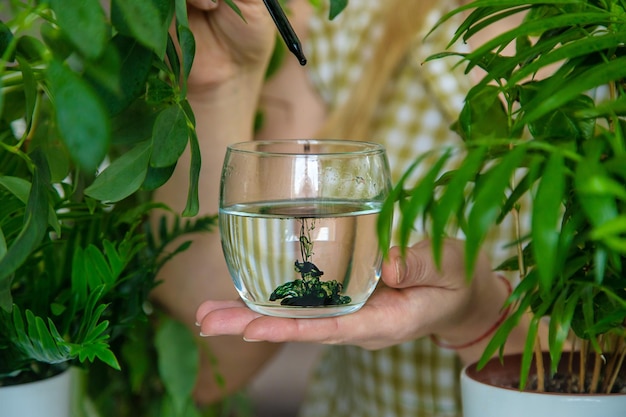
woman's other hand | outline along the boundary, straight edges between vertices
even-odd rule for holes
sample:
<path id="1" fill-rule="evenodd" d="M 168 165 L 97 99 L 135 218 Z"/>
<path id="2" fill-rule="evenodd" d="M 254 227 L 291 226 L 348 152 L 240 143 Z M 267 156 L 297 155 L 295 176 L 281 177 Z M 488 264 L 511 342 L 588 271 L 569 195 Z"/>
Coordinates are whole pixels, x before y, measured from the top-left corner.
<path id="1" fill-rule="evenodd" d="M 224 0 L 188 0 L 188 14 L 190 27 L 194 35 L 196 43 L 196 52 L 193 66 L 189 79 L 190 93 L 200 92 L 213 86 L 248 73 L 263 74 L 272 51 L 275 39 L 275 28 L 267 10 L 261 0 L 241 0 L 234 2 L 242 13 L 240 17 Z"/>

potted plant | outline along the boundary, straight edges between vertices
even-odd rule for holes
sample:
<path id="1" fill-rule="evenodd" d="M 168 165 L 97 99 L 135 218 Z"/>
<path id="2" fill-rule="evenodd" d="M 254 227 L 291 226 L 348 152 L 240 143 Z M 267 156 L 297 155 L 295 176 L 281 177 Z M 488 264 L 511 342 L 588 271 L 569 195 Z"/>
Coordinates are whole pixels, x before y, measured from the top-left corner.
<path id="1" fill-rule="evenodd" d="M 624 389 L 620 380 L 626 348 L 624 321 L 626 317 L 626 170 L 625 120 L 626 110 L 626 5 L 618 0 L 478 0 L 454 10 L 441 20 L 463 12 L 468 12 L 451 43 L 466 39 L 517 13 L 526 14 L 521 24 L 495 36 L 469 53 L 443 52 L 428 59 L 458 56 L 469 72 L 479 67 L 486 75 L 467 93 L 465 105 L 453 127 L 463 139 L 462 149 L 435 150 L 442 155 L 415 186 L 409 187 L 407 178 L 421 164 L 418 159 L 397 185 L 380 219 L 381 236 L 386 236 L 395 202 L 399 201 L 402 244 L 406 245 L 415 221 L 422 221 L 433 243 L 433 258 L 440 263 L 442 239 L 456 228 L 462 232 L 466 240 L 465 263 L 470 277 L 478 252 L 490 230 L 508 216 L 513 216 L 520 229 L 510 243 L 518 248 L 516 256 L 498 266 L 499 270 L 518 271 L 519 283 L 507 301 L 512 313 L 494 334 L 477 368 L 492 368 L 490 360 L 502 348 L 511 329 L 529 312 L 532 317 L 526 345 L 516 370 L 515 395 L 521 390 L 552 391 L 557 369 L 569 376 L 566 385 L 578 392 L 591 394 L 613 393 Z M 505 415 L 553 415 L 547 406 L 538 414 L 527 409 L 534 399 L 519 410 L 507 409 Z M 539 324 L 549 317 L 549 339 L 537 340 Z M 571 349 L 579 352 L 576 376 L 571 371 L 573 365 L 563 352 Z M 460 155 L 453 169 L 443 169 L 449 160 Z M 485 417 L 487 399 L 478 408 Z M 622 411 L 626 403 L 623 395 L 618 401 Z M 503 52 L 507 46 L 514 46 L 512 54 Z M 513 359 L 503 357 L 505 365 Z"/>
<path id="2" fill-rule="evenodd" d="M 143 307 L 154 284 L 157 270 L 171 256 L 187 247 L 187 242 L 165 253 L 165 244 L 187 233 L 209 230 L 213 223 L 212 217 L 186 223 L 163 224 L 156 236 L 146 224 L 149 211 L 166 208 L 150 203 L 149 192 L 167 181 L 181 153 L 189 145 L 193 159 L 188 203 L 183 215 L 194 215 L 198 212 L 197 181 L 200 163 L 192 111 L 186 101 L 186 83 L 194 53 L 194 41 L 186 19 L 186 1 L 111 1 L 105 9 L 99 0 L 57 0 L 38 2 L 13 0 L 0 6 L 0 211 L 0 386 L 38 381 L 57 374 L 71 365 L 100 361 L 113 368 L 120 368 L 113 342 L 124 338 L 134 324 L 148 320 Z M 30 399 L 23 404 L 41 403 Z"/>

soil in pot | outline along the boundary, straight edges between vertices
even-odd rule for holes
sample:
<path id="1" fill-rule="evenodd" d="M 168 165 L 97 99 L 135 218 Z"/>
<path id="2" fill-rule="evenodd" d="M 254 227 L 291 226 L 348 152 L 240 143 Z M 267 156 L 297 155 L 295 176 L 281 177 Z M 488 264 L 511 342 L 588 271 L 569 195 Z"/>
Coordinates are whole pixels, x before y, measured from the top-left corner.
<path id="1" fill-rule="evenodd" d="M 547 351 L 543 356 L 543 361 L 546 371 L 544 386 L 545 392 L 568 394 L 578 394 L 582 392 L 587 392 L 592 383 L 594 363 L 595 359 L 592 357 L 587 363 L 588 368 L 583 377 L 585 381 L 584 387 L 581 391 L 580 356 L 579 352 L 570 353 L 564 352 L 557 371 L 553 376 L 549 376 L 550 359 Z M 474 366 L 469 366 L 466 371 L 469 377 L 485 383 L 504 388 L 519 390 L 520 380 L 521 354 L 519 355 L 507 355 L 502 363 L 496 358 L 491 360 L 480 371 Z M 626 370 L 623 365 L 612 387 L 611 393 L 619 393 L 626 394 Z M 538 380 L 536 373 L 536 363 L 533 359 L 527 385 L 525 391 L 537 392 Z M 597 393 L 604 393 L 605 380 L 600 379 Z M 605 366 L 609 362 L 609 358 L 603 358 L 601 365 Z"/>

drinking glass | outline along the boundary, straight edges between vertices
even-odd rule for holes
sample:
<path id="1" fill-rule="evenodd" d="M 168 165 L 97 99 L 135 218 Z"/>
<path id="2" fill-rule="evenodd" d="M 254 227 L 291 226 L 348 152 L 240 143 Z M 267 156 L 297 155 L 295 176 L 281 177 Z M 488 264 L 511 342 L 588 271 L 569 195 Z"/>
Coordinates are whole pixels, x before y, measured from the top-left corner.
<path id="1" fill-rule="evenodd" d="M 242 300 L 253 310 L 263 314 L 284 317 L 315 317 L 334 316 L 353 312 L 361 308 L 375 288 L 381 274 L 382 254 L 378 244 L 376 224 L 378 214 L 391 186 L 388 162 L 384 148 L 380 145 L 366 142 L 335 140 L 272 140 L 243 142 L 228 147 L 223 165 L 220 192 L 219 224 L 222 246 L 231 277 Z"/>

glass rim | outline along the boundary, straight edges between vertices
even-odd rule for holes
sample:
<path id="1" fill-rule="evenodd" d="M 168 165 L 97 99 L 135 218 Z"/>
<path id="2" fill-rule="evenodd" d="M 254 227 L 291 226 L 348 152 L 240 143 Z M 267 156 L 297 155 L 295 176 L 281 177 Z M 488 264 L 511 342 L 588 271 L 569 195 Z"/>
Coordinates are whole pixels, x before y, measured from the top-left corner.
<path id="1" fill-rule="evenodd" d="M 373 155 L 385 153 L 385 149 L 383 145 L 374 142 L 354 140 L 334 139 L 272 139 L 268 140 L 258 140 L 244 141 L 231 144 L 227 146 L 227 150 L 244 153 L 257 154 L 265 156 L 314 155 L 340 155 L 344 156 L 351 155 Z M 326 151 L 317 151 L 311 150 L 310 152 L 300 151 L 274 150 L 269 151 L 267 150 L 259 149 L 264 146 L 275 145 L 287 145 L 291 145 L 296 144 L 304 147 L 306 144 L 313 145 L 329 145 L 354 147 L 354 150 Z"/>

